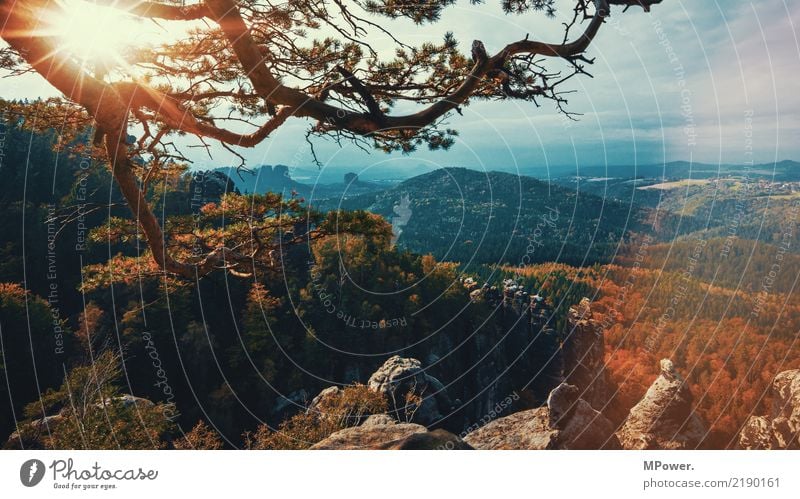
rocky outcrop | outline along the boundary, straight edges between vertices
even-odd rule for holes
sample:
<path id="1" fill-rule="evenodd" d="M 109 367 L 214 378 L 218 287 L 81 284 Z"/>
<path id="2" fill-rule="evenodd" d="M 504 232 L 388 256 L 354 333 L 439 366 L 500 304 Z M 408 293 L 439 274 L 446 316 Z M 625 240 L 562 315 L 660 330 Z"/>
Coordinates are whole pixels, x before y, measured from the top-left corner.
<path id="1" fill-rule="evenodd" d="M 535 294 L 514 279 L 505 279 L 499 287 L 479 283 L 468 277 L 461 281 L 472 305 L 493 311 L 491 325 L 477 330 L 471 337 L 465 351 L 470 352 L 470 361 L 454 365 L 443 365 L 443 370 L 459 373 L 456 382 L 447 386 L 450 397 L 464 399 L 465 404 L 458 412 L 464 423 L 459 430 L 454 424 L 448 429 L 462 431 L 494 413 L 496 406 L 511 395 L 516 399 L 525 386 L 525 401 L 508 408 L 509 412 L 544 404 L 550 391 L 563 381 L 563 360 L 560 345 L 562 335 L 554 329 L 555 321 L 554 310 L 543 296 Z M 446 354 L 441 356 L 446 362 L 454 356 Z M 438 348 L 438 352 L 449 352 L 453 349 Z"/>
<path id="2" fill-rule="evenodd" d="M 765 416 L 750 416 L 740 431 L 738 444 L 740 448 L 750 450 L 763 450 L 776 449 L 780 448 L 773 428 L 771 419 Z"/>
<path id="3" fill-rule="evenodd" d="M 700 446 L 707 433 L 705 425 L 693 409 L 693 398 L 684 380 L 676 371 L 672 362 L 666 358 L 660 361 L 661 373 L 648 390 L 642 400 L 631 409 L 630 413 L 617 434 L 624 449 L 694 449 Z"/>
<path id="4" fill-rule="evenodd" d="M 579 397 L 580 391 L 577 387 L 563 383 L 550 392 L 546 406 L 513 414 L 496 420 L 466 435 L 463 440 L 474 448 L 487 450 L 500 449 L 523 450 L 548 449 L 617 449 L 621 447 L 614 433 L 614 425 L 585 401 Z"/>
<path id="5" fill-rule="evenodd" d="M 582 398 L 594 407 L 602 408 L 608 401 L 606 386 L 606 375 L 604 367 L 604 360 L 605 350 L 602 324 L 593 318 L 590 306 L 590 301 L 584 297 L 579 304 L 569 309 L 568 315 L 566 337 L 562 345 L 565 382 L 580 389 Z"/>
<path id="6" fill-rule="evenodd" d="M 154 403 L 148 399 L 134 396 L 130 394 L 122 394 L 124 395 L 117 396 L 112 399 L 110 398 L 105 399 L 105 404 L 116 403 L 120 404 L 123 408 L 130 408 L 134 406 L 139 406 L 150 407 L 154 406 Z M 95 404 L 98 407 L 102 407 L 103 404 L 99 403 Z"/>
<path id="7" fill-rule="evenodd" d="M 340 430 L 314 445 L 310 449 L 335 450 L 364 450 L 368 449 L 401 450 L 463 450 L 471 448 L 459 438 L 451 433 L 441 429 L 430 432 L 423 426 L 411 423 L 399 423 L 386 414 L 371 416 L 360 426 Z"/>
<path id="8" fill-rule="evenodd" d="M 390 425 L 398 423 L 396 420 L 387 414 L 374 414 L 367 417 L 365 421 L 360 425 L 363 427 L 377 426 L 386 425 Z"/>
<path id="9" fill-rule="evenodd" d="M 327 400 L 339 396 L 342 390 L 337 386 L 332 386 L 322 390 L 318 395 L 314 397 L 310 403 L 307 408 L 307 412 L 317 410 L 322 403 Z"/>
<path id="10" fill-rule="evenodd" d="M 443 428 L 453 433 L 459 434 L 496 411 L 496 407 L 509 397 L 514 399 L 513 407 L 504 407 L 502 415 L 544 404 L 550 391 L 563 380 L 562 354 L 560 344 L 563 332 L 554 330 L 555 320 L 554 311 L 545 298 L 534 295 L 510 278 L 495 286 L 466 277 L 461 281 L 464 306 L 484 309 L 475 312 L 477 317 L 487 317 L 473 328 L 455 328 L 447 334 L 431 334 L 426 340 L 409 347 L 406 343 L 408 335 L 389 329 L 382 333 L 364 338 L 362 354 L 379 350 L 403 352 L 400 357 L 376 359 L 373 355 L 347 355 L 345 359 L 332 352 L 331 366 L 324 377 L 343 384 L 362 383 L 385 394 L 391 405 L 391 415 L 400 421 L 418 423 L 432 428 Z M 308 401 L 326 385 L 315 385 Z M 412 401 L 421 397 L 419 405 Z"/>
<path id="11" fill-rule="evenodd" d="M 773 449 L 800 449 L 800 370 L 790 370 L 779 373 L 774 379 L 771 387 L 773 400 L 771 412 L 768 416 L 753 416 L 748 419 L 741 431 L 739 437 L 739 447 L 745 449 L 756 449 L 760 450 Z"/>
<path id="12" fill-rule="evenodd" d="M 453 405 L 442 383 L 437 379 L 424 371 L 420 362 L 416 359 L 393 356 L 386 361 L 369 379 L 367 386 L 372 389 L 386 395 L 389 405 L 389 413 L 399 420 L 404 421 L 411 421 L 428 426 L 436 424 L 453 409 Z"/>
<path id="13" fill-rule="evenodd" d="M 410 423 L 395 423 L 389 424 L 367 425 L 347 428 L 334 433 L 325 439 L 313 445 L 310 449 L 338 449 L 342 450 L 365 449 L 375 449 L 382 445 L 402 440 L 416 433 L 424 433 L 428 430 L 423 426 Z"/>

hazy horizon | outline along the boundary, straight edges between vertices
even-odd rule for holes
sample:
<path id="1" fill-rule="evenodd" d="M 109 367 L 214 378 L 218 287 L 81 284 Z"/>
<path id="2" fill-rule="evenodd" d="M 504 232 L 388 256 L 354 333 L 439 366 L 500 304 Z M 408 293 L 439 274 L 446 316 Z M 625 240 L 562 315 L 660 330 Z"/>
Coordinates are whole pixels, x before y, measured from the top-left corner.
<path id="1" fill-rule="evenodd" d="M 339 183 L 345 173 L 355 173 L 363 180 L 404 180 L 443 168 L 464 168 L 476 171 L 511 173 L 537 178 L 560 177 L 572 175 L 580 175 L 580 170 L 631 168 L 631 176 L 635 175 L 635 169 L 648 167 L 663 166 L 667 168 L 671 165 L 691 163 L 686 160 L 675 160 L 662 163 L 641 163 L 637 165 L 629 163 L 572 165 L 568 164 L 538 165 L 520 166 L 516 169 L 503 165 L 486 166 L 486 168 L 478 168 L 456 164 L 432 166 L 423 162 L 400 167 L 376 166 L 356 167 L 352 165 L 324 165 L 320 167 L 313 165 L 287 165 L 280 163 L 266 163 L 247 166 L 250 170 L 254 171 L 262 167 L 287 166 L 292 179 L 299 182 L 310 179 L 316 182 L 331 183 Z M 763 163 L 716 163 L 692 162 L 694 166 L 717 168 L 726 167 L 766 167 L 780 163 L 791 162 L 800 166 L 800 161 L 789 159 L 781 159 L 773 162 Z M 221 165 L 201 169 L 206 170 L 236 168 L 230 165 Z M 620 177 L 617 172 L 614 177 Z"/>

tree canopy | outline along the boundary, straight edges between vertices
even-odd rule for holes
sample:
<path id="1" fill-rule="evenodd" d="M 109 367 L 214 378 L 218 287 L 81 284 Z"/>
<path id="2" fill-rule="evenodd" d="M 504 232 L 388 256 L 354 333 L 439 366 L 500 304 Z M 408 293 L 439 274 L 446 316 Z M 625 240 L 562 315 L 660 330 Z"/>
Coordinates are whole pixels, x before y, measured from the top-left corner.
<path id="1" fill-rule="evenodd" d="M 79 132 L 92 128 L 91 143 L 79 145 L 108 164 L 147 241 L 155 264 L 164 272 L 191 278 L 221 267 L 246 275 L 276 248 L 273 223 L 247 221 L 247 230 L 206 236 L 196 233 L 202 253 L 175 255 L 171 235 L 166 235 L 147 198 L 147 186 L 187 159 L 175 144 L 175 135 L 195 136 L 204 148 L 213 140 L 235 153 L 237 147 L 255 147 L 292 118 L 309 120 L 308 137 L 328 136 L 386 150 L 410 152 L 422 144 L 434 149 L 450 147 L 457 132 L 442 125 L 445 118 L 476 99 L 550 101 L 571 118 L 562 84 L 585 71 L 592 60 L 585 54 L 614 6 L 648 9 L 662 0 L 566 0 L 563 40 L 550 43 L 524 37 L 490 53 L 478 39 L 465 54 L 451 33 L 438 43 L 407 44 L 392 32 L 390 19 L 405 18 L 420 26 L 438 21 L 455 0 L 287 0 L 206 0 L 194 3 L 106 0 L 96 2 L 139 19 L 187 24 L 180 34 L 153 47 L 135 47 L 89 61 L 69 51 L 54 26 L 64 20 L 62 0 L 1 0 L 2 37 L 8 45 L 0 55 L 0 65 L 14 76 L 36 71 L 63 95 L 63 99 L 51 99 L 38 109 L 41 114 L 32 126 L 46 127 L 55 122 L 76 132 L 62 141 L 73 146 Z M 553 17 L 558 6 L 556 0 L 502 0 L 502 8 L 509 16 L 534 10 Z M 258 211 L 276 212 L 285 207 L 282 199 L 258 201 Z M 390 39 L 395 51 L 376 50 L 373 43 L 380 36 Z M 310 233 L 317 230 L 315 214 L 292 221 L 307 224 Z"/>

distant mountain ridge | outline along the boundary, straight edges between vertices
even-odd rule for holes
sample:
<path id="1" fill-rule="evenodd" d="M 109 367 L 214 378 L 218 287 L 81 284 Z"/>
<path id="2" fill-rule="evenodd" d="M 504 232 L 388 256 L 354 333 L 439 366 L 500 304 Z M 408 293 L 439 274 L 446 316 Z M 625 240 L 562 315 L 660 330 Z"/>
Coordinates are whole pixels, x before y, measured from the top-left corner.
<path id="1" fill-rule="evenodd" d="M 381 215 L 391 222 L 402 219 L 403 227 L 395 226 L 395 243 L 416 253 L 431 253 L 438 259 L 465 263 L 514 265 L 553 261 L 579 266 L 610 262 L 620 246 L 629 240 L 632 233 L 648 233 L 657 241 L 668 241 L 693 234 L 699 237 L 724 237 L 729 230 L 730 216 L 740 206 L 743 210 L 736 232 L 738 237 L 769 242 L 782 232 L 781 221 L 791 217 L 792 207 L 800 193 L 800 184 L 773 179 L 772 171 L 767 177 L 764 165 L 719 167 L 698 163 L 675 162 L 642 168 L 639 172 L 648 175 L 658 173 L 658 177 L 613 177 L 614 171 L 585 169 L 604 176 L 556 177 L 549 181 L 503 172 L 487 172 L 458 167 L 443 168 L 408 179 L 392 186 L 361 181 L 355 173 L 345 174 L 342 183 L 309 185 L 292 180 L 287 167 L 263 166 L 249 177 L 257 179 L 250 187 L 238 185 L 241 192 L 264 192 L 268 190 L 301 196 L 317 209 L 367 210 Z M 795 166 L 800 172 L 800 162 L 784 161 L 774 165 L 775 177 L 791 178 Z M 676 176 L 663 176 L 668 169 Z M 763 213 L 771 212 L 764 223 Z"/>
<path id="2" fill-rule="evenodd" d="M 727 163 L 716 164 L 684 161 L 675 161 L 663 163 L 603 165 L 553 165 L 546 167 L 533 166 L 510 170 L 498 165 L 496 171 L 521 175 L 562 184 L 574 183 L 577 177 L 584 180 L 607 182 L 613 184 L 634 179 L 647 182 L 687 179 L 708 179 L 746 176 L 750 178 L 788 182 L 800 181 L 800 162 L 792 160 L 783 160 L 772 163 L 762 163 L 750 165 Z M 340 184 L 347 184 L 341 180 L 359 169 L 339 166 L 321 168 L 309 167 L 294 167 L 279 165 L 263 165 L 253 168 L 251 172 L 237 172 L 233 167 L 223 167 L 215 169 L 229 175 L 241 192 L 294 191 L 306 194 L 316 191 L 314 198 L 318 199 L 346 191 Z M 371 191 L 394 186 L 399 182 L 427 174 L 426 168 L 418 166 L 387 168 L 370 168 L 357 175 L 361 178 L 367 178 Z M 348 189 L 348 196 L 361 193 L 357 190 Z M 597 184 L 590 190 L 596 193 Z"/>
<path id="3" fill-rule="evenodd" d="M 292 176 L 292 171 L 299 171 L 286 165 L 280 164 L 276 165 L 261 165 L 253 169 L 237 171 L 234 167 L 218 167 L 214 171 L 225 173 L 234 183 L 240 192 L 261 194 L 268 192 L 282 193 L 286 196 L 297 195 L 310 199 L 320 199 L 332 197 L 346 197 L 383 189 L 383 186 L 370 182 L 361 181 L 356 173 L 346 172 L 338 183 L 305 183 L 295 180 Z"/>
<path id="4" fill-rule="evenodd" d="M 400 245 L 416 252 L 433 254 L 438 259 L 480 264 L 512 264 L 554 261 L 582 264 L 608 261 L 625 238 L 628 231 L 641 229 L 648 213 L 646 209 L 573 191 L 529 177 L 500 172 L 480 172 L 463 168 L 443 168 L 405 181 L 383 192 L 366 194 L 341 201 L 322 203 L 321 208 L 366 209 L 390 219 L 406 196 L 411 214 L 398 241 Z"/>

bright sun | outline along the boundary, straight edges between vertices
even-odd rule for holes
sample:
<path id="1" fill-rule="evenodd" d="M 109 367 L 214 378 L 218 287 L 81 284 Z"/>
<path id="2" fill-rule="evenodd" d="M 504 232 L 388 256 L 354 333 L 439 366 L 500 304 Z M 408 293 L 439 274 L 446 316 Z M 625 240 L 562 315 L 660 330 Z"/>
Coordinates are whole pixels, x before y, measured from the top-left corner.
<path id="1" fill-rule="evenodd" d="M 52 15 L 47 21 L 50 26 L 49 32 L 61 40 L 60 49 L 84 61 L 113 63 L 121 60 L 119 51 L 134 44 L 141 24 L 121 10 L 97 5 L 90 1 L 78 0 L 63 0 L 58 3 L 63 9 L 62 13 Z"/>

